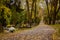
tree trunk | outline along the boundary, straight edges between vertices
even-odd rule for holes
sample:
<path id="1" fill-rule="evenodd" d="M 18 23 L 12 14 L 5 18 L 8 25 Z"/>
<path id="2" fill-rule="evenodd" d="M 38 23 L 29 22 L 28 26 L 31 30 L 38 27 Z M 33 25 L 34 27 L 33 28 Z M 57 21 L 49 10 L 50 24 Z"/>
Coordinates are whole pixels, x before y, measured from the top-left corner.
<path id="1" fill-rule="evenodd" d="M 32 4 L 31 9 L 32 7 L 31 11 L 31 15 L 32 15 L 32 11 L 34 11 L 34 0 L 31 1 L 33 1 Z"/>
<path id="2" fill-rule="evenodd" d="M 48 21 L 49 26 L 51 23 L 51 16 Z"/>
<path id="3" fill-rule="evenodd" d="M 3 27 L 1 23 L 0 24 L 0 33 L 3 32 Z"/>
<path id="4" fill-rule="evenodd" d="M 27 8 L 27 20 L 31 27 L 31 17 L 29 7 L 29 2 L 30 1 L 26 0 Z"/>
<path id="5" fill-rule="evenodd" d="M 28 0 L 26 0 L 27 10 L 27 18 L 28 16 L 27 21 L 29 17 L 28 15 L 30 14 L 29 9 L 29 5 Z"/>
<path id="6" fill-rule="evenodd" d="M 36 11 L 37 11 L 36 0 L 35 1 L 35 12 L 34 13 L 35 21 L 36 23 Z"/>
<path id="7" fill-rule="evenodd" d="M 33 23 L 32 14 L 34 10 L 34 0 L 32 0 L 31 12 L 31 21 L 30 19 L 31 23 L 32 25 Z"/>
<path id="8" fill-rule="evenodd" d="M 55 24 L 57 14 L 55 10 L 54 12 L 54 16 L 53 17 L 52 24 Z"/>

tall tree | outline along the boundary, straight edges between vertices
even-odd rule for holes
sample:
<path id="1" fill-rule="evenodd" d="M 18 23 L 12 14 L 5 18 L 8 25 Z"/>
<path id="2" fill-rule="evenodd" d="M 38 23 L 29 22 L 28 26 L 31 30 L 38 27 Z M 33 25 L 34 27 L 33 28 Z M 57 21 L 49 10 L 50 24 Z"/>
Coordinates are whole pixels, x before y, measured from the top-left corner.
<path id="1" fill-rule="evenodd" d="M 49 0 L 50 1 L 50 3 L 48 2 L 48 0 L 45 0 L 47 6 L 47 10 L 48 10 L 48 18 L 49 20 L 48 21 L 49 21 L 49 24 L 51 24 L 51 21 L 52 21 L 52 24 L 55 24 L 55 21 L 56 21 L 56 17 L 60 9 L 60 5 L 58 6 L 59 3 L 59 0 Z M 49 9 L 49 6 L 50 6 L 50 9 Z M 51 4 L 49 5 L 49 4 Z"/>
<path id="2" fill-rule="evenodd" d="M 30 18 L 31 20 L 30 13 L 29 6 L 29 2 L 30 1 L 26 0 L 27 10 L 27 20 L 29 24 L 30 22 Z"/>

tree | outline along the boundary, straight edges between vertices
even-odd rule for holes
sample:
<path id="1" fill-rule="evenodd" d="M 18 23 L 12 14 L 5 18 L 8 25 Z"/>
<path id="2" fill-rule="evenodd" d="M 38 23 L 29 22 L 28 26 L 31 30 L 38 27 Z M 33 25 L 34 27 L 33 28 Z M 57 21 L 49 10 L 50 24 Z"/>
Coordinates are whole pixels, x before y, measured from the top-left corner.
<path id="1" fill-rule="evenodd" d="M 30 12 L 29 5 L 29 1 L 27 0 L 26 0 L 27 10 L 27 20 L 31 27 L 31 18 L 30 15 L 31 17 Z"/>
<path id="2" fill-rule="evenodd" d="M 60 9 L 60 6 L 57 5 L 59 4 L 59 0 L 50 0 L 50 3 L 48 2 L 48 0 L 45 0 L 47 6 L 47 10 L 48 10 L 48 18 L 49 20 L 48 21 L 49 23 L 48 24 L 51 24 L 51 21 L 52 21 L 52 24 L 55 24 L 55 21 L 56 21 L 56 17 Z M 49 5 L 50 4 L 50 5 Z"/>

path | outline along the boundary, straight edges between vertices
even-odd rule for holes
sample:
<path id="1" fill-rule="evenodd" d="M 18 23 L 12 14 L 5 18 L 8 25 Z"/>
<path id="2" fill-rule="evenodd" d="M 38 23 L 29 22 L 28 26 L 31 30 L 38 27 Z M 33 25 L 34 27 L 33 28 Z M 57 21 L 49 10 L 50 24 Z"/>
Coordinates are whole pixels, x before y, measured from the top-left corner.
<path id="1" fill-rule="evenodd" d="M 51 27 L 49 26 L 44 24 L 42 20 L 39 25 L 37 27 L 32 30 L 27 30 L 23 32 L 17 34 L 4 38 L 0 38 L 0 40 L 52 40 L 52 38 L 48 36 L 51 36 L 52 34 L 52 32 L 53 34 L 55 30 Z"/>

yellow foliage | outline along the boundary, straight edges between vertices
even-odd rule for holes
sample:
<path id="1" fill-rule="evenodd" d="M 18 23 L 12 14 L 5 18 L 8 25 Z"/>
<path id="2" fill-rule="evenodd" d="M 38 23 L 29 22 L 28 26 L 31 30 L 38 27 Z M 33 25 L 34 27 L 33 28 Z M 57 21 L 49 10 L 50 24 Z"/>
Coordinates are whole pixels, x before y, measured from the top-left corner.
<path id="1" fill-rule="evenodd" d="M 1 12 L 3 8 L 4 10 L 4 14 L 3 15 L 6 20 L 6 23 L 9 24 L 10 24 L 11 16 L 12 16 L 11 13 L 10 9 L 7 7 L 3 5 L 1 5 L 0 8 L 0 12 Z M 8 18 L 8 16 L 9 16 L 9 17 Z"/>
<path id="2" fill-rule="evenodd" d="M 5 13 L 11 14 L 10 11 L 11 10 L 3 5 L 0 7 L 0 9 L 4 9 Z"/>
<path id="3" fill-rule="evenodd" d="M 32 19 L 34 19 L 34 13 L 32 13 Z"/>
<path id="4" fill-rule="evenodd" d="M 53 34 L 53 40 L 56 40 L 57 39 L 57 35 L 55 34 Z"/>

